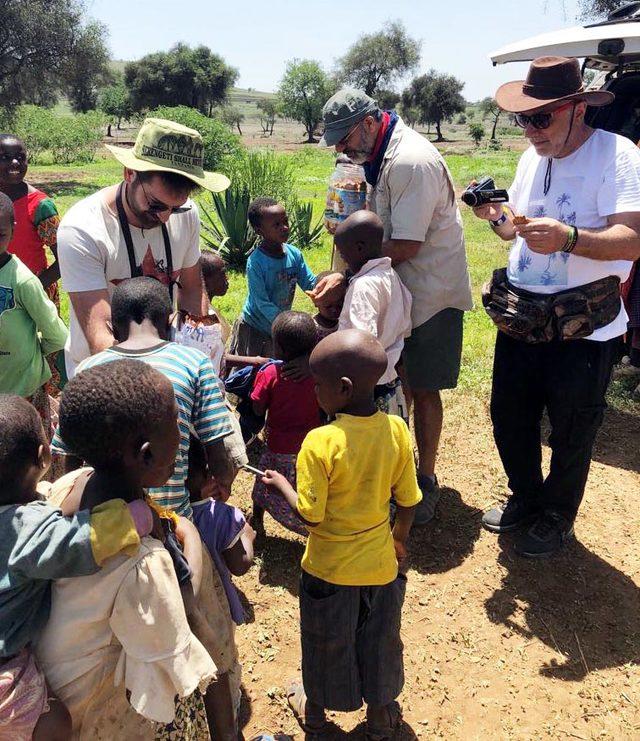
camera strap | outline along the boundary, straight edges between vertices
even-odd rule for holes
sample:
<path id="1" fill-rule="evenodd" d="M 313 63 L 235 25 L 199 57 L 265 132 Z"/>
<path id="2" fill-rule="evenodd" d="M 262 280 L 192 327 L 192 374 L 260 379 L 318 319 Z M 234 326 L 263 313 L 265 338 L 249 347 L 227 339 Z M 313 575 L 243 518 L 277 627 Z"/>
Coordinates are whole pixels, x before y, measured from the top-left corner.
<path id="1" fill-rule="evenodd" d="M 134 247 L 129 223 L 127 221 L 123 203 L 122 195 L 125 185 L 123 181 L 119 187 L 116 196 L 116 206 L 120 225 L 127 249 L 131 278 L 143 275 L 141 266 L 137 266 Z M 173 304 L 173 290 L 175 281 L 172 280 L 173 266 L 171 246 L 170 240 L 166 224 L 162 223 L 161 228 L 163 239 L 165 252 L 166 270 L 168 281 L 168 287 L 171 300 Z"/>

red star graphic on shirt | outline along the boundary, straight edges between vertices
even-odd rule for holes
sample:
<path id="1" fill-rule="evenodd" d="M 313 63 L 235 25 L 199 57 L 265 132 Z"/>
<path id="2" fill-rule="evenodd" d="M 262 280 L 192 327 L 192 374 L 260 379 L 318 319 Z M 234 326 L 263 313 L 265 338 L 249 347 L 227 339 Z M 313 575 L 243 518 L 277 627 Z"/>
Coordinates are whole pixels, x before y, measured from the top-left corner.
<path id="1" fill-rule="evenodd" d="M 138 266 L 141 275 L 155 278 L 164 285 L 168 286 L 179 279 L 180 271 L 173 271 L 169 277 L 164 258 L 156 260 L 152 252 L 151 246 L 148 245 L 147 250 L 140 266 Z M 130 278 L 123 278 L 121 279 L 112 279 L 110 282 L 116 285 Z"/>

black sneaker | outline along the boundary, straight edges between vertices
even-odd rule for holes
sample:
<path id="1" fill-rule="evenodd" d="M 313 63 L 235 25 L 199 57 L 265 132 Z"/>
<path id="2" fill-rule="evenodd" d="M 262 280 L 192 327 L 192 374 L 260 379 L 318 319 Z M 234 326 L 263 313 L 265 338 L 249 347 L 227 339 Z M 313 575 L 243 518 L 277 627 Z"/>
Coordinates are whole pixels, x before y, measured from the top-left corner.
<path id="1" fill-rule="evenodd" d="M 435 514 L 436 506 L 440 498 L 441 492 L 436 475 L 432 480 L 429 476 L 418 474 L 418 484 L 422 494 L 422 499 L 416 507 L 413 525 L 420 527 L 426 524 L 432 520 Z"/>
<path id="2" fill-rule="evenodd" d="M 521 497 L 511 496 L 506 503 L 498 505 L 485 513 L 482 518 L 482 525 L 488 530 L 495 533 L 503 533 L 511 531 L 529 524 L 537 517 L 539 513 L 533 504 Z"/>
<path id="3" fill-rule="evenodd" d="M 516 542 L 514 548 L 518 555 L 531 558 L 541 558 L 550 556 L 560 550 L 567 540 L 572 539 L 574 532 L 573 523 L 556 511 L 544 511 L 536 521 Z"/>

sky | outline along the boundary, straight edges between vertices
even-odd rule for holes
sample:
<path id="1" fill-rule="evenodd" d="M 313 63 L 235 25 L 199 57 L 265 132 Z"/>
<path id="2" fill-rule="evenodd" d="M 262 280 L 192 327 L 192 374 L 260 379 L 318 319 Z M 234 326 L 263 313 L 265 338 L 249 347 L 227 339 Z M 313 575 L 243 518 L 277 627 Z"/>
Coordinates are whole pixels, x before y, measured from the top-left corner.
<path id="1" fill-rule="evenodd" d="M 240 71 L 237 86 L 271 92 L 277 88 L 287 61 L 293 58 L 316 59 L 330 72 L 336 61 L 361 34 L 376 32 L 389 20 L 401 19 L 412 37 L 422 39 L 422 57 L 418 74 L 432 68 L 454 75 L 464 83 L 463 96 L 472 102 L 494 93 L 501 82 L 524 78 L 527 64 L 511 64 L 492 67 L 487 54 L 507 44 L 542 33 L 580 24 L 574 0 L 495 0 L 466 0 L 431 2 L 424 0 L 345 0 L 328 2 L 317 0 L 313 2 L 274 0 L 87 0 L 88 15 L 105 23 L 109 31 L 109 45 L 114 59 L 134 60 L 154 51 L 166 50 L 179 40 L 193 46 L 205 44 Z"/>

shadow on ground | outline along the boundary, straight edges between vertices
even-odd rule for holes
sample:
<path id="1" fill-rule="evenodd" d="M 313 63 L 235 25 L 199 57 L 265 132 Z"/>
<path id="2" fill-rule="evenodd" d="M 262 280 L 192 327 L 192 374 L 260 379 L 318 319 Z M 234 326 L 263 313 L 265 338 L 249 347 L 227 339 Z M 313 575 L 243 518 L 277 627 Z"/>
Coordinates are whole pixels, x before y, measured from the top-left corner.
<path id="1" fill-rule="evenodd" d="M 502 535 L 498 540 L 502 550 L 498 561 L 507 571 L 501 586 L 485 603 L 488 618 L 495 624 L 502 624 L 526 639 L 537 638 L 558 652 L 559 658 L 541 666 L 538 672 L 545 677 L 577 682 L 593 671 L 640 661 L 640 590 L 631 579 L 577 541 L 570 544 L 564 552 L 548 560 L 532 561 L 517 557 L 513 551 L 511 538 Z"/>
<path id="2" fill-rule="evenodd" d="M 424 527 L 414 527 L 411 532 L 409 547 L 412 568 L 423 574 L 443 573 L 459 566 L 472 554 L 480 533 L 482 511 L 465 503 L 459 491 L 448 487 L 442 487 L 441 496 L 434 519 Z"/>

